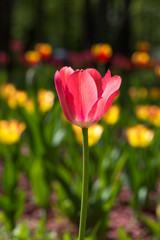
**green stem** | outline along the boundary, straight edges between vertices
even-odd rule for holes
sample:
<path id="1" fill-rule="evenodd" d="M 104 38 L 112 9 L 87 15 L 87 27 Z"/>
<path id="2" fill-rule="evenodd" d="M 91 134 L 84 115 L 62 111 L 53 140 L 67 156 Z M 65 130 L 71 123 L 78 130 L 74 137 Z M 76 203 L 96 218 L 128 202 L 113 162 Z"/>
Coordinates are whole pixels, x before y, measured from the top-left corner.
<path id="1" fill-rule="evenodd" d="M 88 128 L 82 128 L 83 140 L 83 170 L 82 187 L 82 191 L 81 206 L 80 223 L 79 229 L 79 233 L 78 240 L 84 240 L 85 236 L 85 230 L 86 224 L 87 212 L 88 194 L 88 190 L 89 172 L 89 157 L 88 140 Z"/>

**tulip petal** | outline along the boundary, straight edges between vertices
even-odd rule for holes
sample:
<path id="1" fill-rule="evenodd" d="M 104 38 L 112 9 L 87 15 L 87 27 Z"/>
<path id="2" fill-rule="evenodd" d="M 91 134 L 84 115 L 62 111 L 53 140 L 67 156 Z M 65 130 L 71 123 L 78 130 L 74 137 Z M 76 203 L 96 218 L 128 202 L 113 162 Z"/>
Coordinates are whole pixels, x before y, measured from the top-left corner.
<path id="1" fill-rule="evenodd" d="M 101 75 L 97 70 L 92 68 L 89 68 L 84 71 L 87 71 L 89 73 L 94 80 L 96 84 L 98 92 L 98 96 L 99 98 L 102 93 L 102 82 L 101 84 L 102 76 Z"/>
<path id="2" fill-rule="evenodd" d="M 110 79 L 111 77 L 111 73 L 109 69 L 108 69 L 107 73 L 105 75 L 102 79 L 102 90 L 104 91 L 106 87 L 107 83 Z"/>
<path id="3" fill-rule="evenodd" d="M 65 91 L 70 108 L 74 117 L 75 117 L 75 121 L 80 122 L 84 121 L 83 122 L 87 121 L 88 115 L 89 112 L 95 102 L 97 101 L 98 97 L 98 93 L 96 84 L 94 80 L 91 76 L 87 71 L 81 70 L 82 71 L 77 70 L 71 75 L 70 76 L 67 83 Z"/>
<path id="4" fill-rule="evenodd" d="M 115 76 L 111 78 L 107 81 L 107 83 L 106 87 L 101 97 L 94 105 L 89 113 L 88 118 L 89 119 L 97 119 L 99 120 L 106 112 L 111 105 L 114 99 L 118 94 L 119 92 L 118 90 L 120 86 L 121 82 L 121 77 L 117 76 Z"/>
<path id="5" fill-rule="evenodd" d="M 73 116 L 68 105 L 68 103 L 66 99 L 66 96 L 64 91 L 63 84 L 60 78 L 58 77 L 60 77 L 59 72 L 57 73 L 56 71 L 55 80 L 55 84 L 57 92 L 61 105 L 63 111 L 68 121 L 72 122 L 73 124 Z"/>
<path id="6" fill-rule="evenodd" d="M 59 81 L 61 81 L 61 83 L 64 89 L 65 89 L 65 87 L 69 77 L 74 71 L 71 67 L 63 67 L 60 71 L 56 71 L 55 76 L 55 82 L 58 77 Z"/>

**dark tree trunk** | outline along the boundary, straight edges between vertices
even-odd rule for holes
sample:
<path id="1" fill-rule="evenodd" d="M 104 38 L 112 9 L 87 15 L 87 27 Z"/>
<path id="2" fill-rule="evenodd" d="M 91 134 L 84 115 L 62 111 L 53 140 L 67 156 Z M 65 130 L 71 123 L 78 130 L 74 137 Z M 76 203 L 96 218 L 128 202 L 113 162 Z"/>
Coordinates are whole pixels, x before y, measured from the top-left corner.
<path id="1" fill-rule="evenodd" d="M 123 54 L 127 56 L 130 54 L 130 17 L 129 8 L 131 1 L 132 0 L 125 0 L 125 6 L 124 10 L 123 15 L 121 18 L 119 28 L 117 31 L 117 33 L 114 46 L 114 51 L 115 53 L 119 53 Z"/>
<path id="2" fill-rule="evenodd" d="M 107 10 L 107 2 L 109 1 L 105 0 L 99 0 L 98 12 L 96 20 L 97 22 L 96 34 L 95 38 L 97 43 L 102 42 L 106 42 L 107 25 L 107 20 L 106 16 Z"/>
<path id="3" fill-rule="evenodd" d="M 26 49 L 30 49 L 34 44 L 40 42 L 44 42 L 46 41 L 45 37 L 45 30 L 44 32 L 45 26 L 45 17 L 44 4 L 44 0 L 34 0 L 32 6 L 34 9 L 34 15 L 35 13 L 34 19 L 35 17 L 33 25 L 31 26 L 28 32 L 28 41 L 26 43 Z"/>
<path id="4" fill-rule="evenodd" d="M 8 45 L 10 38 L 11 21 L 11 17 L 13 2 L 13 0 L 0 0 L 0 32 L 1 30 L 0 39 L 0 50 L 6 51 L 7 53 L 8 49 Z"/>
<path id="5" fill-rule="evenodd" d="M 92 10 L 91 1 L 89 0 L 85 0 L 84 11 L 84 34 L 83 32 L 84 36 L 84 47 L 88 48 L 92 47 L 91 46 L 94 42 L 94 24 Z"/>
<path id="6" fill-rule="evenodd" d="M 45 25 L 45 19 L 46 15 L 45 17 L 44 4 L 44 0 L 39 0 L 37 1 L 36 2 L 36 17 L 35 32 L 35 38 L 36 42 L 41 42 L 46 41 L 45 36 L 45 31 L 44 33 Z"/>

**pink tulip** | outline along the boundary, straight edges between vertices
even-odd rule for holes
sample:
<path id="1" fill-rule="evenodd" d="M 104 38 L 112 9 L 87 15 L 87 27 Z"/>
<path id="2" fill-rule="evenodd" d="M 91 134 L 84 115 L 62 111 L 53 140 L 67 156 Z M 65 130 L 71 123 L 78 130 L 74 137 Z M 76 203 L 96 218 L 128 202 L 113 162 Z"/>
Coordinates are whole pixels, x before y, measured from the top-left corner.
<path id="1" fill-rule="evenodd" d="M 87 128 L 98 122 L 107 111 L 111 105 L 114 99 L 119 93 L 119 89 L 121 82 L 121 76 L 116 76 L 112 77 L 109 69 L 103 79 L 100 74 L 97 70 L 92 68 L 84 70 L 78 70 L 74 71 L 71 67 L 63 67 L 60 71 L 56 71 L 55 76 L 55 84 L 56 88 L 63 111 L 67 119 L 73 124 L 78 126 L 82 128 Z"/>

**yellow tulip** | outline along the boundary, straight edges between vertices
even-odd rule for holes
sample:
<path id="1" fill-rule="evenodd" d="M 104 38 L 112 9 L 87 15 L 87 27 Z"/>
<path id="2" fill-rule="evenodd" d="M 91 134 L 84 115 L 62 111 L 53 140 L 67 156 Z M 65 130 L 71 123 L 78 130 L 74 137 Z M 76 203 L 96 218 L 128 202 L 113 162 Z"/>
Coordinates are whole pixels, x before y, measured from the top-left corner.
<path id="1" fill-rule="evenodd" d="M 147 105 L 138 105 L 135 109 L 135 113 L 138 119 L 143 120 L 147 120 L 148 119 L 149 111 L 149 107 L 151 106 Z"/>
<path id="2" fill-rule="evenodd" d="M 16 120 L 9 120 L 11 121 L 4 120 L 0 120 L 0 141 L 1 143 L 9 145 L 12 144 L 17 143 L 15 142 L 19 141 L 20 137 L 22 133 L 25 129 L 26 127 L 25 123 L 21 123 Z"/>
<path id="3" fill-rule="evenodd" d="M 53 92 L 48 90 L 42 89 L 41 88 L 38 92 L 38 100 L 39 108 L 42 113 L 44 113 L 50 110 L 52 107 L 54 103 L 54 100 L 55 96 Z"/>
<path id="4" fill-rule="evenodd" d="M 120 106 L 116 104 L 114 105 L 112 105 L 107 112 L 102 118 L 102 120 L 106 123 L 110 125 L 114 125 L 119 119 L 120 115 Z"/>
<path id="5" fill-rule="evenodd" d="M 125 135 L 126 133 L 126 137 L 129 143 L 132 147 L 147 147 L 151 142 L 154 136 L 154 131 L 147 128 L 143 125 L 139 124 L 140 125 L 136 125 L 132 127 L 128 127 L 126 130 Z"/>
<path id="6" fill-rule="evenodd" d="M 92 146 L 98 142 L 102 135 L 103 131 L 103 127 L 101 125 L 97 124 L 94 125 L 89 128 L 88 129 L 88 142 L 89 146 Z M 79 127 L 75 125 L 72 125 L 72 128 L 75 134 L 77 142 L 80 144 L 82 144 L 83 139 L 82 138 L 82 129 Z"/>

